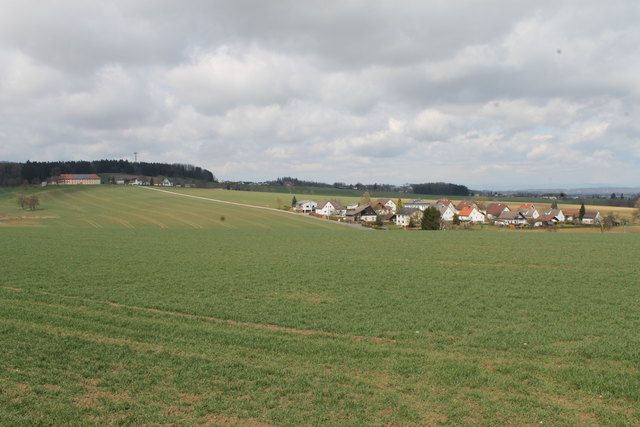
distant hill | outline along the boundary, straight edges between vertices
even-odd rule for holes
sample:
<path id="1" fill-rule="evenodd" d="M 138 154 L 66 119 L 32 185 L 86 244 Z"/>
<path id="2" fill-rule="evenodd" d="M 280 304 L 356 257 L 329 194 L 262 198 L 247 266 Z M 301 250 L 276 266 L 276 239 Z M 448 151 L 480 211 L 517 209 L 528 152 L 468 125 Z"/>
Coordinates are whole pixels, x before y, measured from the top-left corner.
<path id="1" fill-rule="evenodd" d="M 163 176 L 175 178 L 185 178 L 209 182 L 217 182 L 212 172 L 203 168 L 187 164 L 179 164 L 135 162 L 130 162 L 126 160 L 106 160 L 82 161 L 26 162 L 27 163 L 5 162 L 0 162 L 0 186 L 17 186 L 25 183 L 37 184 L 51 177 L 66 173 L 71 174 L 89 173 L 100 174 L 120 174 L 150 176 Z"/>

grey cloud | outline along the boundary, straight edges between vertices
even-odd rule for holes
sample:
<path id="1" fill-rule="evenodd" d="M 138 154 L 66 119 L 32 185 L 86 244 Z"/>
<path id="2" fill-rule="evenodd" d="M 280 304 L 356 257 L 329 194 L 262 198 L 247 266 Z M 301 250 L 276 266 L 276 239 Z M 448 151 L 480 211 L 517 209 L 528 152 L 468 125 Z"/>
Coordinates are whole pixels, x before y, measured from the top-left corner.
<path id="1" fill-rule="evenodd" d="M 529 5 L 500 0 L 448 2 L 290 1 L 106 1 L 101 3 L 78 1 L 40 2 L 4 1 L 0 28 L 0 160 L 119 157 L 139 150 L 148 160 L 196 162 L 227 178 L 262 179 L 288 174 L 325 181 L 380 181 L 376 176 L 398 183 L 432 178 L 476 185 L 525 185 L 533 179 L 541 185 L 559 178 L 571 182 L 604 182 L 603 176 L 617 169 L 610 180 L 640 179 L 638 110 L 640 53 L 638 48 L 640 7 L 636 2 L 544 1 Z"/>

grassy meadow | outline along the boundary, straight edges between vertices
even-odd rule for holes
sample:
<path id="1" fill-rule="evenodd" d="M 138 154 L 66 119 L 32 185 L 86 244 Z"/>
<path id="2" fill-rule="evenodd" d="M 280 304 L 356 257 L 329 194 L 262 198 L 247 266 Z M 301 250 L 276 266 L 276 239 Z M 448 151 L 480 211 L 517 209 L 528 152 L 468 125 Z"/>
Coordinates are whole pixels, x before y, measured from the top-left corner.
<path id="1" fill-rule="evenodd" d="M 37 188 L 41 206 L 33 212 L 19 210 L 12 190 L 0 193 L 0 425 L 101 424 L 308 425 L 636 425 L 640 423 L 640 244 L 638 234 L 465 231 L 421 232 L 360 230 L 284 212 L 249 208 L 125 186 Z M 267 206 L 275 204 L 275 194 L 183 189 L 182 194 Z"/>

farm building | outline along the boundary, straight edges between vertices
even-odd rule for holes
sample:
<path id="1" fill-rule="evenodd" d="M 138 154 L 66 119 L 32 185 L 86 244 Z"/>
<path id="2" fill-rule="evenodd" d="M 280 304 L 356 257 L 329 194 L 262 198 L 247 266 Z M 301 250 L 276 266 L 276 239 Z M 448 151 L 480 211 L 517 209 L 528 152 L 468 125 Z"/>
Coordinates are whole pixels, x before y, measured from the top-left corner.
<path id="1" fill-rule="evenodd" d="M 76 184 L 92 185 L 101 184 L 101 179 L 98 175 L 94 174 L 61 174 L 58 180 L 58 184 L 63 185 L 78 185 Z"/>

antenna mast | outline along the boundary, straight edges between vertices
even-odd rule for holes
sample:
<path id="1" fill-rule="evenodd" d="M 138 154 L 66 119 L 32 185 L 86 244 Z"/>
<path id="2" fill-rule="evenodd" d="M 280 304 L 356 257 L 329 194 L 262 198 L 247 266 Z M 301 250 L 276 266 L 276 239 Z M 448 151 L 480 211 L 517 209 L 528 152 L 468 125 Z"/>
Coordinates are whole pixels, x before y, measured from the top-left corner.
<path id="1" fill-rule="evenodd" d="M 134 152 L 134 163 L 137 163 L 137 156 L 138 152 Z"/>

